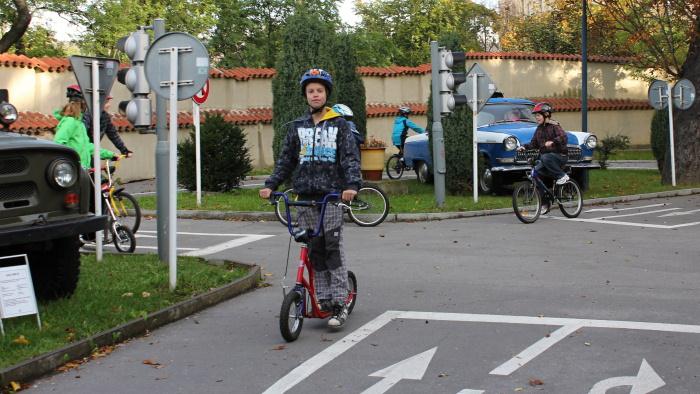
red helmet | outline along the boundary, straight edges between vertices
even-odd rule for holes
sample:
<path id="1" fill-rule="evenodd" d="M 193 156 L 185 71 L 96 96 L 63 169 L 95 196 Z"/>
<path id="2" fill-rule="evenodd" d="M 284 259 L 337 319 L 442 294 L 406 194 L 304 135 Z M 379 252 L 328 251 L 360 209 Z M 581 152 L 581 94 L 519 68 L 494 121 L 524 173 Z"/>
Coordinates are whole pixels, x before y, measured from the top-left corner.
<path id="1" fill-rule="evenodd" d="M 74 101 L 81 100 L 83 99 L 83 95 L 81 91 L 80 86 L 76 84 L 75 84 L 67 86 L 66 96 L 69 100 Z"/>
<path id="2" fill-rule="evenodd" d="M 532 111 L 533 114 L 539 113 L 546 117 L 551 115 L 553 111 L 552 106 L 548 103 L 544 102 L 540 102 L 535 105 Z"/>

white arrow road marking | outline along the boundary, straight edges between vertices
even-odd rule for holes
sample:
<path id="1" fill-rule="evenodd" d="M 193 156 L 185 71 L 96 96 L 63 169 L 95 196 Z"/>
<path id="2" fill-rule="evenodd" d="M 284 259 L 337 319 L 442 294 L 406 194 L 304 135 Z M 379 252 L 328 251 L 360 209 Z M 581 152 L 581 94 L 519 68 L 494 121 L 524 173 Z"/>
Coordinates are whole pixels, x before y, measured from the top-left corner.
<path id="1" fill-rule="evenodd" d="M 680 216 L 691 215 L 695 213 L 700 212 L 700 209 L 696 209 L 694 210 L 678 212 L 674 212 L 667 214 L 659 216 L 660 217 L 665 217 Z"/>
<path id="2" fill-rule="evenodd" d="M 597 220 L 603 220 L 609 218 L 617 218 L 624 217 L 637 216 L 651 214 L 655 213 L 664 212 L 681 209 L 682 208 L 667 208 L 665 209 L 655 210 L 651 211 L 641 212 L 628 214 L 616 215 L 607 216 L 595 218 Z"/>
<path id="3" fill-rule="evenodd" d="M 607 208 L 596 208 L 585 211 L 587 212 L 615 212 L 629 210 L 648 208 L 656 207 L 660 206 L 664 206 L 667 204 L 661 203 L 660 204 L 656 204 L 641 206 L 622 208 L 613 208 L 615 207 Z"/>
<path id="4" fill-rule="evenodd" d="M 369 388 L 362 392 L 362 394 L 383 394 L 392 388 L 395 384 L 404 379 L 417 380 L 421 380 L 438 347 L 433 348 L 413 356 L 369 375 L 373 377 L 380 377 L 384 378 Z"/>
<path id="5" fill-rule="evenodd" d="M 568 325 L 560 328 L 548 336 L 543 338 L 503 364 L 491 371 L 490 374 L 493 375 L 508 376 L 519 368 L 539 355 L 569 335 L 583 327 L 580 325 Z"/>
<path id="6" fill-rule="evenodd" d="M 195 257 L 208 255 L 216 253 L 243 245 L 252 242 L 271 237 L 274 235 L 262 235 L 250 234 L 239 238 L 201 249 L 194 251 L 185 253 L 184 256 L 195 256 Z"/>
<path id="7" fill-rule="evenodd" d="M 605 394 L 609 389 L 622 386 L 633 386 L 629 394 L 647 394 L 661 387 L 665 386 L 665 382 L 652 368 L 645 359 L 643 359 L 637 376 L 626 376 L 609 378 L 596 383 L 588 394 Z"/>

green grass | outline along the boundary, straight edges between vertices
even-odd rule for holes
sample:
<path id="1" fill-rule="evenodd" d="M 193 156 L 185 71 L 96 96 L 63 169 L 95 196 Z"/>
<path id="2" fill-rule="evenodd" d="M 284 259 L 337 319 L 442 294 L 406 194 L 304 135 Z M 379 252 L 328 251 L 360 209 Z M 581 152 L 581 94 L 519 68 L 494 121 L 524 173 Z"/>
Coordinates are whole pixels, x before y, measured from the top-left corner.
<path id="1" fill-rule="evenodd" d="M 4 320 L 6 335 L 0 338 L 0 368 L 4 368 L 43 353 L 55 350 L 72 342 L 77 341 L 156 311 L 228 283 L 247 274 L 245 269 L 210 265 L 197 258 L 178 257 L 178 287 L 173 293 L 168 290 L 168 266 L 159 261 L 157 255 L 121 255 L 105 254 L 102 263 L 97 263 L 94 255 L 83 255 L 81 261 L 81 276 L 75 294 L 70 298 L 40 304 L 39 309 L 43 326 L 42 331 L 38 329 L 34 315 Z M 28 340 L 29 344 L 19 344 L 12 341 L 23 335 Z"/>
<path id="2" fill-rule="evenodd" d="M 270 167 L 262 167 L 260 168 L 255 168 L 248 174 L 246 175 L 251 176 L 267 175 L 272 174 L 274 168 Z"/>
<path id="3" fill-rule="evenodd" d="M 397 181 L 384 181 L 385 189 L 390 196 L 391 213 L 411 213 L 465 211 L 511 207 L 511 196 L 507 194 L 497 196 L 481 195 L 477 204 L 473 203 L 472 195 L 460 196 L 446 196 L 445 203 L 442 208 L 435 207 L 433 185 L 421 184 L 415 180 L 408 180 L 400 182 L 400 187 L 396 187 Z M 659 172 L 648 170 L 593 170 L 590 174 L 590 189 L 584 193 L 584 198 L 595 198 L 674 190 L 670 185 L 661 185 Z M 198 209 L 207 210 L 236 211 L 272 211 L 273 207 L 259 198 L 257 189 L 241 189 L 230 193 L 206 193 L 203 197 L 203 206 Z M 192 210 L 197 209 L 194 193 L 185 192 L 178 195 L 178 209 Z M 145 196 L 139 199 L 144 209 L 155 209 L 155 196 Z M 700 185 L 679 185 L 676 189 L 691 187 L 700 187 Z"/>
<path id="4" fill-rule="evenodd" d="M 626 150 L 615 153 L 609 156 L 609 160 L 655 160 L 655 159 L 651 150 L 639 149 L 641 150 Z M 599 151 L 595 151 L 595 159 L 598 160 L 599 158 Z"/>

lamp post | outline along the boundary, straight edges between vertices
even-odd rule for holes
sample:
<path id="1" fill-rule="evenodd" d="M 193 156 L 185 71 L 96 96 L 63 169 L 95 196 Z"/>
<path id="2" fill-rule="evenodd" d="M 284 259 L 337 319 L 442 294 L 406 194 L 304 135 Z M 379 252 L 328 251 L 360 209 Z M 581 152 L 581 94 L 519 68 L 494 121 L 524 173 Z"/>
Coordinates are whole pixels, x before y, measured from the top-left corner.
<path id="1" fill-rule="evenodd" d="M 582 69 L 581 101 L 582 109 L 581 132 L 586 133 L 588 132 L 587 111 L 588 113 L 587 106 L 587 63 L 587 0 L 582 0 L 581 38 Z"/>

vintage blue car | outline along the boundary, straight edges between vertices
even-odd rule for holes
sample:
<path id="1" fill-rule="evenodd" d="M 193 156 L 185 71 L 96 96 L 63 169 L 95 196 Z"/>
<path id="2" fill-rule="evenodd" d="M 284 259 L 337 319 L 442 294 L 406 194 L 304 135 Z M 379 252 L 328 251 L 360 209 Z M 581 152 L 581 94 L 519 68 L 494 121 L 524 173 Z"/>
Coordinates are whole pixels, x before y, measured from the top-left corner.
<path id="1" fill-rule="evenodd" d="M 480 160 L 480 174 L 479 185 L 482 193 L 491 193 L 524 178 L 530 168 L 527 159 L 538 155 L 537 150 L 517 152 L 518 147 L 531 141 L 537 125 L 532 110 L 535 103 L 526 99 L 504 98 L 490 98 L 477 117 L 478 126 L 477 137 Z M 597 144 L 597 137 L 589 133 L 567 131 L 568 139 L 568 163 L 572 176 L 584 190 L 588 188 L 588 169 L 600 167 L 593 163 L 593 151 Z M 404 157 L 406 164 L 414 169 L 420 182 L 429 182 L 432 178 L 432 160 L 428 145 L 428 138 L 424 133 L 410 137 L 406 140 Z"/>

